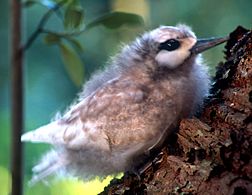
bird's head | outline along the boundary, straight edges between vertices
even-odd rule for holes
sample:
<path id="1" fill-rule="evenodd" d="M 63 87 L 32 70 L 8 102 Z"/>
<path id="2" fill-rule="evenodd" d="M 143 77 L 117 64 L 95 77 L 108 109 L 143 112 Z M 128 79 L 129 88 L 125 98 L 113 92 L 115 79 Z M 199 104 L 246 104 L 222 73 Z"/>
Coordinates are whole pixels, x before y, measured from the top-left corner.
<path id="1" fill-rule="evenodd" d="M 174 69 L 178 67 L 184 63 L 188 59 L 195 56 L 200 53 L 215 46 L 224 42 L 228 40 L 228 37 L 220 38 L 198 39 L 189 27 L 185 25 L 179 25 L 175 27 L 171 26 L 162 26 L 158 28 L 146 33 L 141 37 L 135 41 L 130 49 L 132 49 L 139 55 L 134 55 L 146 60 L 151 60 L 155 62 L 151 64 L 154 64 L 160 67 L 166 67 L 170 69 Z"/>

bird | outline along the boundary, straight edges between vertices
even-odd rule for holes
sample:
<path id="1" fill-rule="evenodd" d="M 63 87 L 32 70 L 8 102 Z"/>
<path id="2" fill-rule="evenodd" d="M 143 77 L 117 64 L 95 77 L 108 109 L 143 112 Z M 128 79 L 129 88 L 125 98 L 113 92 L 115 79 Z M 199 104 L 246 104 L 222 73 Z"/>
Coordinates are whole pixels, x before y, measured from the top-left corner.
<path id="1" fill-rule="evenodd" d="M 151 150 L 160 147 L 164 141 L 178 126 L 181 120 L 192 116 L 202 108 L 204 99 L 209 95 L 210 78 L 208 69 L 200 53 L 228 40 L 228 37 L 198 39 L 190 27 L 184 24 L 179 24 L 175 26 L 162 26 L 144 33 L 129 44 L 123 45 L 120 51 L 110 60 L 105 68 L 94 73 L 84 85 L 75 102 L 60 116 L 49 123 L 32 131 L 24 133 L 21 137 L 22 142 L 44 143 L 52 145 L 52 149 L 43 156 L 38 164 L 33 167 L 33 176 L 30 182 L 35 183 L 53 174 L 62 173 L 87 181 L 97 178 L 104 178 L 109 175 L 115 175 L 121 172 L 129 172 L 139 165 L 141 156 L 148 155 Z"/>

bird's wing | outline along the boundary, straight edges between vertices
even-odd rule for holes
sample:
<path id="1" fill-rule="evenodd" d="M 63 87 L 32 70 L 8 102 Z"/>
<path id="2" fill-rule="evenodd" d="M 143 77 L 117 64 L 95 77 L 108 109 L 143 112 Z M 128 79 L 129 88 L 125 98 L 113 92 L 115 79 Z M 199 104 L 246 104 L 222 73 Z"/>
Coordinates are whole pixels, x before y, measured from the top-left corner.
<path id="1" fill-rule="evenodd" d="M 95 143 L 91 146 L 97 147 L 97 143 L 101 144 L 100 147 L 109 146 L 106 148 L 111 150 L 120 148 L 124 150 L 135 145 L 139 146 L 144 145 L 150 148 L 158 144 L 166 134 L 165 130 L 175 123 L 177 114 L 175 104 L 174 95 L 164 92 L 165 89 L 150 81 L 140 82 L 129 77 L 130 78 L 122 78 L 111 81 L 106 85 L 97 90 L 96 92 L 86 99 L 85 103 L 74 108 L 68 115 L 66 122 L 70 123 L 74 120 L 81 121 L 82 127 L 82 131 L 87 138 L 90 144 Z M 85 143 L 78 139 L 74 138 L 67 144 L 69 145 L 73 144 L 77 147 L 84 147 Z"/>
<path id="2" fill-rule="evenodd" d="M 68 127 L 65 133 L 64 137 L 67 147 L 76 148 L 85 147 L 88 141 L 89 147 L 100 148 L 110 150 L 113 143 L 111 135 L 116 134 L 122 130 L 126 124 L 124 123 L 123 118 L 128 119 L 135 116 L 128 112 L 128 108 L 137 110 L 146 98 L 148 94 L 146 87 L 136 83 L 132 80 L 128 78 L 121 78 L 110 81 L 101 87 L 83 101 L 76 105 L 67 113 L 63 119 L 63 123 Z M 73 132 L 77 131 L 75 136 Z M 73 126 L 80 126 L 76 128 Z"/>
<path id="3" fill-rule="evenodd" d="M 129 142 L 133 144 L 146 143 L 147 140 L 150 140 L 150 147 L 158 141 L 163 134 L 165 129 L 174 121 L 173 115 L 166 113 L 168 107 L 170 108 L 174 106 L 167 96 L 153 86 L 152 88 L 149 83 L 141 84 L 129 78 L 121 78 L 110 81 L 99 88 L 92 94 L 72 107 L 63 118 L 50 124 L 28 133 L 22 136 L 22 141 L 45 142 L 55 145 L 64 145 L 65 147 L 73 149 L 88 148 L 100 149 L 109 151 L 114 148 L 129 147 Z"/>

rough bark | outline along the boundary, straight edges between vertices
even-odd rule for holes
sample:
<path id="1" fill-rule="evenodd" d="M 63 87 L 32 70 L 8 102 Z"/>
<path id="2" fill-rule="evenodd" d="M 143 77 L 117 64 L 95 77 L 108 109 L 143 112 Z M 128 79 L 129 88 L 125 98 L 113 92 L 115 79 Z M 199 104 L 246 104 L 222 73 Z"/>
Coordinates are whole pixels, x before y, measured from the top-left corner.
<path id="1" fill-rule="evenodd" d="M 152 165 L 148 167 L 140 177 L 133 175 L 126 174 L 122 179 L 118 180 L 114 179 L 108 187 L 100 194 L 207 194 L 211 195 L 220 194 L 226 195 L 233 194 L 252 194 L 252 88 L 252 32 L 239 26 L 235 31 L 230 34 L 230 39 L 226 46 L 226 62 L 218 65 L 210 97 L 200 117 L 191 119 L 187 119 L 182 121 L 178 132 L 170 137 L 161 151 L 154 156 L 152 160 Z"/>

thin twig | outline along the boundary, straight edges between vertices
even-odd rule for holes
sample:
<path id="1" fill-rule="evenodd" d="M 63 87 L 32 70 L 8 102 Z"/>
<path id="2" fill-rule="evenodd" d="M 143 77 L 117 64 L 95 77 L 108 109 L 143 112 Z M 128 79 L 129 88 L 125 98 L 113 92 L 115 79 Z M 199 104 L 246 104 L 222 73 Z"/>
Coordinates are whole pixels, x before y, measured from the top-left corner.
<path id="1" fill-rule="evenodd" d="M 24 51 L 28 49 L 29 49 L 29 48 L 38 36 L 43 30 L 43 28 L 48 20 L 54 12 L 56 12 L 61 6 L 62 5 L 66 2 L 64 1 L 62 1 L 57 4 L 52 9 L 48 10 L 46 14 L 43 16 L 38 25 L 36 29 L 31 35 L 28 39 L 28 41 L 24 44 L 22 48 Z"/>
<path id="2" fill-rule="evenodd" d="M 57 32 L 46 29 L 41 29 L 41 33 L 53 34 L 58 36 L 60 37 L 67 38 L 73 36 L 77 36 L 81 34 L 87 30 L 86 27 L 84 27 L 80 30 L 71 32 Z"/>

